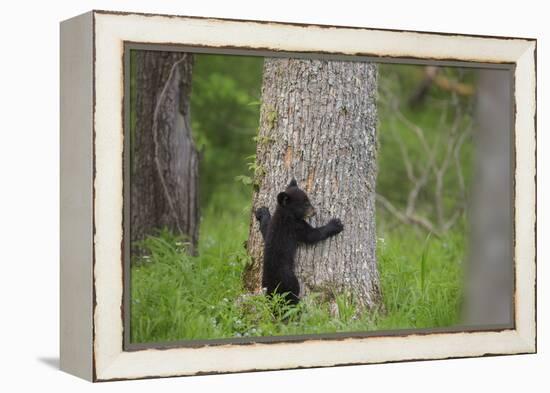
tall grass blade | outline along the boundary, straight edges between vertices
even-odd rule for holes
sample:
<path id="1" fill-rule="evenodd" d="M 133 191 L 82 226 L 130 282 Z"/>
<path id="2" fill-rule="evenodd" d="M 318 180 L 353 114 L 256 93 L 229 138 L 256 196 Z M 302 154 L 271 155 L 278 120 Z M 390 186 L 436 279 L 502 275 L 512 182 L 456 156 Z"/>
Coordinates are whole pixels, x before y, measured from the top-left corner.
<path id="1" fill-rule="evenodd" d="M 425 286 L 427 270 L 427 263 L 429 250 L 430 240 L 432 233 L 430 232 L 427 236 L 424 242 L 421 258 L 421 289 L 422 295 L 424 294 L 425 290 Z"/>

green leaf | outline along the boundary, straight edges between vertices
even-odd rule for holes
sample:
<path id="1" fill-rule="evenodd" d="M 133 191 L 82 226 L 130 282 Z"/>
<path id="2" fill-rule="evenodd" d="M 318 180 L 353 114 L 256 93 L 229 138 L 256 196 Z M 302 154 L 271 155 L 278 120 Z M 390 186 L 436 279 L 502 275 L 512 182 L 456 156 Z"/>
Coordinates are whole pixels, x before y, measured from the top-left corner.
<path id="1" fill-rule="evenodd" d="M 427 271 L 426 263 L 428 255 L 429 247 L 429 241 L 431 237 L 432 233 L 430 232 L 427 236 L 425 240 L 422 252 L 421 261 L 421 289 L 422 293 L 424 293 L 425 285 L 425 279 Z"/>
<path id="2" fill-rule="evenodd" d="M 240 176 L 236 176 L 235 179 L 237 182 L 241 182 L 245 185 L 251 185 L 253 182 L 252 178 L 248 176 L 242 175 L 238 175 Z"/>

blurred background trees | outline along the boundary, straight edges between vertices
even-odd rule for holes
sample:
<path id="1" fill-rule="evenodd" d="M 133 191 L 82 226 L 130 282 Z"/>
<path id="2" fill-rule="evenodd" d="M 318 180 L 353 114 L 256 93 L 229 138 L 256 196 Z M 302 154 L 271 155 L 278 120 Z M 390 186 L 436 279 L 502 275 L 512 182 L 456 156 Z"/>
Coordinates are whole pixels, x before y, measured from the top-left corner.
<path id="1" fill-rule="evenodd" d="M 472 135 L 475 71 L 471 69 L 405 65 L 381 65 L 379 96 L 380 118 L 379 145 L 381 150 L 377 188 L 378 203 L 383 209 L 380 221 L 386 228 L 402 224 L 408 224 L 436 235 L 442 235 L 458 224 L 460 230 L 465 230 L 464 222 L 472 173 L 472 158 L 473 152 Z"/>
<path id="2" fill-rule="evenodd" d="M 470 242 L 469 259 L 466 276 L 465 323 L 472 325 L 513 325 L 514 268 L 513 261 L 513 210 L 512 133 L 512 79 L 509 71 L 504 70 L 484 69 L 479 71 L 476 107 L 475 141 L 476 153 L 474 161 L 475 173 L 472 185 L 471 209 L 469 217 L 471 229 L 469 238 Z"/>
<path id="3" fill-rule="evenodd" d="M 195 65 L 192 84 L 193 92 L 191 96 L 191 116 L 193 136 L 201 157 L 200 171 L 201 205 L 206 206 L 211 203 L 220 203 L 222 208 L 233 209 L 232 198 L 238 199 L 237 205 L 246 206 L 249 202 L 242 202 L 249 198 L 251 191 L 247 184 L 235 181 L 236 176 L 248 174 L 248 165 L 253 162 L 256 146 L 254 138 L 258 133 L 263 57 L 253 57 L 217 55 L 195 55 Z M 215 195 L 228 199 L 223 200 Z"/>
<path id="4" fill-rule="evenodd" d="M 185 236 L 191 252 L 195 249 L 198 239 L 199 217 L 198 182 L 198 154 L 192 139 L 190 125 L 190 102 L 193 59 L 193 54 L 184 53 L 141 50 L 133 52 L 131 62 L 132 81 L 130 103 L 131 107 L 130 164 L 130 236 L 132 243 L 143 240 L 148 236 L 156 234 L 159 229 L 164 227 L 174 232 Z"/>

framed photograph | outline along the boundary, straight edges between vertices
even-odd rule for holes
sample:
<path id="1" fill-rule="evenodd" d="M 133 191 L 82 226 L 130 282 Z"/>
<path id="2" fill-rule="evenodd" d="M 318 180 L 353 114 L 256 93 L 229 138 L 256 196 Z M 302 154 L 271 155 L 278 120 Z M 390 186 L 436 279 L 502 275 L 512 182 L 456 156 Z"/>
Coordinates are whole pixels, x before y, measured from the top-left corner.
<path id="1" fill-rule="evenodd" d="M 61 369 L 83 378 L 98 381 L 437 359 L 535 353 L 536 349 L 536 39 L 495 37 L 146 14 L 92 11 L 61 23 Z"/>

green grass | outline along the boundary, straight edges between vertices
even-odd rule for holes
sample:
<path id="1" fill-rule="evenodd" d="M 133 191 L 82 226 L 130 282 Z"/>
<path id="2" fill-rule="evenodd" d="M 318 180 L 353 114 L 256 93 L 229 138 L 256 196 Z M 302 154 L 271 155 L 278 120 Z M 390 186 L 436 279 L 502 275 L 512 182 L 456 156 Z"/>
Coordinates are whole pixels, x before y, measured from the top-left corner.
<path id="1" fill-rule="evenodd" d="M 145 255 L 132 261 L 131 276 L 131 337 L 133 342 L 146 342 L 204 338 L 209 337 L 226 336 L 225 330 L 235 312 L 231 305 L 241 291 L 240 282 L 241 272 L 246 262 L 246 254 L 242 243 L 247 236 L 250 207 L 243 208 L 239 201 L 243 199 L 242 187 L 225 192 L 221 190 L 212 197 L 213 201 L 202 215 L 198 256 L 192 257 L 185 252 L 185 239 L 177 237 L 167 231 L 161 231 L 158 236 L 148 237 L 141 245 Z M 227 208 L 217 209 L 223 204 L 215 199 L 223 198 Z M 225 327 L 220 329 L 219 322 Z"/>
<path id="2" fill-rule="evenodd" d="M 454 326 L 460 322 L 460 315 L 463 281 L 464 235 L 458 231 L 452 231 L 440 238 L 432 237 L 412 231 L 402 227 L 386 234 L 384 238 L 378 238 L 378 258 L 384 304 L 387 313 L 377 321 L 377 329 L 422 328 Z"/>
<path id="3" fill-rule="evenodd" d="M 227 203 L 222 211 L 215 208 L 221 204 L 214 200 L 203 216 L 198 257 L 186 254 L 184 240 L 164 231 L 142 243 L 146 256 L 133 261 L 131 273 L 131 341 L 137 343 L 241 337 L 312 334 L 414 328 L 446 327 L 459 323 L 462 280 L 462 262 L 464 255 L 464 236 L 458 231 L 450 232 L 442 238 L 430 237 L 401 226 L 378 237 L 378 258 L 384 310 L 359 314 L 351 296 L 339 295 L 336 299 L 336 313 L 329 303 L 316 296 L 308 297 L 296 307 L 287 307 L 280 298 L 268 299 L 263 296 L 245 296 L 240 275 L 248 259 L 243 245 L 248 235 L 250 206 L 242 201 L 249 196 L 240 185 L 237 191 L 216 194 Z"/>

